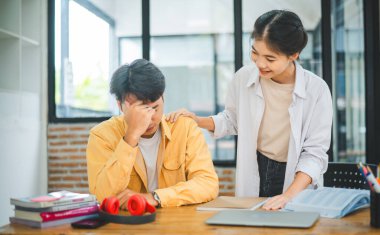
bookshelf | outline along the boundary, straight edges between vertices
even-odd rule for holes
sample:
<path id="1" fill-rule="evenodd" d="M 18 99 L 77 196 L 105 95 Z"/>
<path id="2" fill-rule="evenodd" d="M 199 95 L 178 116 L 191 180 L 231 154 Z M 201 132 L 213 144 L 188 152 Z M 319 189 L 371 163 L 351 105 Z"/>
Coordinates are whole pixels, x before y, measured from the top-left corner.
<path id="1" fill-rule="evenodd" d="M 0 90 L 14 91 L 39 92 L 39 84 L 35 81 L 41 73 L 41 51 L 40 46 L 41 24 L 41 0 L 0 0 L 0 79 Z"/>
<path id="2" fill-rule="evenodd" d="M 47 125 L 47 66 L 47 0 L 0 0 L 0 122 L 0 146 L 3 162 L 0 168 L 0 184 L 4 189 L 0 197 L 0 208 L 4 208 L 0 214 L 0 224 L 9 223 L 9 217 L 13 214 L 13 210 L 9 203 L 9 198 L 44 193 L 47 189 L 46 131 Z"/>

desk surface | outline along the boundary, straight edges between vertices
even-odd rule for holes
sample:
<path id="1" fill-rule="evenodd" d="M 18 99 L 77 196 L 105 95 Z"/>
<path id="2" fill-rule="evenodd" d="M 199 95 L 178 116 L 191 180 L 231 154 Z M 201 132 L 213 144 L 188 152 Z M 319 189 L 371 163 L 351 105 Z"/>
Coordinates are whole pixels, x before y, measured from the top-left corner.
<path id="1" fill-rule="evenodd" d="M 209 211 L 197 211 L 195 206 L 186 206 L 177 208 L 164 208 L 158 209 L 156 221 L 150 224 L 136 225 L 108 224 L 100 228 L 91 230 L 73 229 L 68 225 L 64 225 L 50 228 L 40 229 L 26 227 L 21 225 L 11 224 L 0 227 L 0 234 L 82 234 L 86 233 L 97 234 L 119 234 L 123 233 L 128 234 L 221 234 L 312 234 L 380 234 L 380 229 L 372 228 L 369 224 L 369 209 L 364 209 L 353 213 L 341 219 L 334 219 L 320 218 L 318 222 L 312 227 L 308 229 L 267 228 L 263 227 L 223 226 L 213 226 L 207 225 L 203 222 L 217 212 Z"/>

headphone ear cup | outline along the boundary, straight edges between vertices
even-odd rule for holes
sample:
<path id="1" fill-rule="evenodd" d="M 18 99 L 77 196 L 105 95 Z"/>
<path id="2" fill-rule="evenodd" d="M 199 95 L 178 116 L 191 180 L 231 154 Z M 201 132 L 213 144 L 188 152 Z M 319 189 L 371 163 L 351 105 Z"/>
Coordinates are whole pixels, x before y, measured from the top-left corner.
<path id="1" fill-rule="evenodd" d="M 146 203 L 146 211 L 150 213 L 154 213 L 156 210 L 156 208 L 147 202 Z"/>
<path id="2" fill-rule="evenodd" d="M 120 203 L 117 197 L 111 196 L 112 197 L 105 198 L 102 203 L 101 206 L 101 208 L 102 210 L 111 214 L 118 214 L 119 210 Z"/>
<path id="3" fill-rule="evenodd" d="M 143 215 L 145 212 L 147 202 L 145 198 L 146 197 L 144 197 L 140 195 L 136 194 L 132 196 L 129 199 L 127 204 L 128 210 L 129 211 L 131 215 L 140 216 L 138 215 Z"/>
<path id="4" fill-rule="evenodd" d="M 106 211 L 106 203 L 108 198 L 104 198 L 101 204 L 100 208 L 102 211 Z"/>

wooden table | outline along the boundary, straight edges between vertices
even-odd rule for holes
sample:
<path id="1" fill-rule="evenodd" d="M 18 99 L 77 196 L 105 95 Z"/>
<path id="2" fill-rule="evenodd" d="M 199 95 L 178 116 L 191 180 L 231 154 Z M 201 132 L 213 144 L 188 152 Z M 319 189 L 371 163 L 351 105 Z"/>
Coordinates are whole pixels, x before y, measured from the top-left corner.
<path id="1" fill-rule="evenodd" d="M 11 224 L 0 227 L 0 234 L 85 234 L 177 234 L 235 234 L 363 234 L 380 234 L 380 229 L 372 228 L 369 224 L 369 209 L 360 210 L 341 219 L 334 219 L 320 218 L 318 222 L 312 227 L 308 229 L 273 228 L 263 227 L 224 226 L 214 226 L 206 225 L 204 221 L 217 212 L 209 211 L 197 211 L 195 206 L 185 206 L 177 208 L 164 208 L 158 209 L 156 221 L 150 224 L 136 225 L 108 224 L 100 228 L 91 230 L 73 229 L 68 225 L 64 225 L 56 227 L 41 229 L 30 228 L 22 225 Z"/>

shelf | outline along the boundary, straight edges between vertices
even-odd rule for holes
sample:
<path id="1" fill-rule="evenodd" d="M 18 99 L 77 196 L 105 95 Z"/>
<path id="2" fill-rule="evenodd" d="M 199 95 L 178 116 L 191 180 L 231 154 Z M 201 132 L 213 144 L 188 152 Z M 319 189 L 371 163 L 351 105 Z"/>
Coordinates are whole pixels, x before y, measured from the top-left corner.
<path id="1" fill-rule="evenodd" d="M 17 34 L 4 29 L 1 29 L 0 27 L 0 39 L 7 39 L 12 38 L 19 39 L 19 35 Z"/>
<path id="2" fill-rule="evenodd" d="M 40 46 L 41 32 L 41 11 L 43 2 L 40 0 L 0 0 L 0 79 L 0 89 L 11 91 L 23 91 L 35 93 L 39 93 L 40 89 L 40 83 L 38 81 L 41 75 L 41 50 Z"/>
<path id="3" fill-rule="evenodd" d="M 23 44 L 21 45 L 26 46 L 39 46 L 39 42 L 29 38 L 25 37 L 21 37 L 22 42 Z"/>

